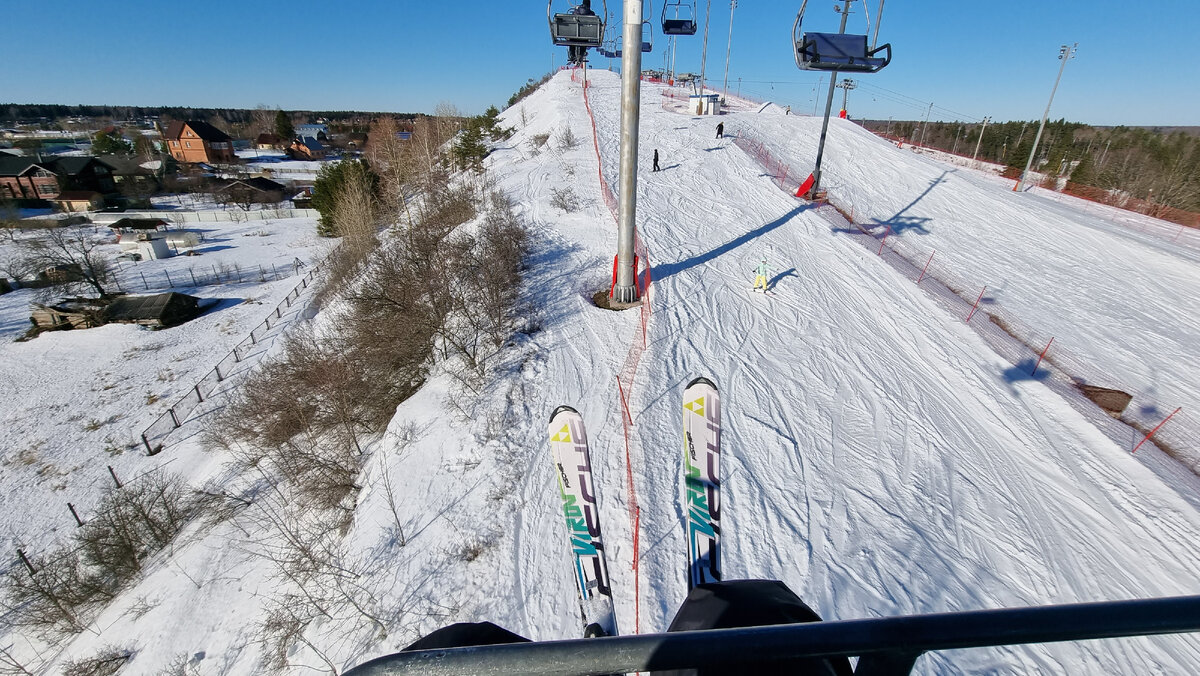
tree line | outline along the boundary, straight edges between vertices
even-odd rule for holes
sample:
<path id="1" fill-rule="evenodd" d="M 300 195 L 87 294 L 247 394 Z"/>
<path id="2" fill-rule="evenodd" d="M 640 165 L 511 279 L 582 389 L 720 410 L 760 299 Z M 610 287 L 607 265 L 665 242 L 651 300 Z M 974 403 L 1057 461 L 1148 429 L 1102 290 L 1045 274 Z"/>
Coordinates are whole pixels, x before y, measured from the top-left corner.
<path id="1" fill-rule="evenodd" d="M 1037 156 L 1031 168 L 1055 179 L 1066 178 L 1073 183 L 1108 191 L 1116 191 L 1149 203 L 1192 212 L 1200 212 L 1200 136 L 1178 128 L 1100 127 L 1060 119 L 1048 122 L 1038 144 Z M 967 157 L 973 157 L 978 144 L 978 160 L 1002 164 L 1016 172 L 1022 171 L 1029 159 L 1039 121 L 1014 121 L 990 123 L 981 131 L 982 123 L 902 121 L 898 122 L 873 120 L 862 123 L 871 131 Z"/>

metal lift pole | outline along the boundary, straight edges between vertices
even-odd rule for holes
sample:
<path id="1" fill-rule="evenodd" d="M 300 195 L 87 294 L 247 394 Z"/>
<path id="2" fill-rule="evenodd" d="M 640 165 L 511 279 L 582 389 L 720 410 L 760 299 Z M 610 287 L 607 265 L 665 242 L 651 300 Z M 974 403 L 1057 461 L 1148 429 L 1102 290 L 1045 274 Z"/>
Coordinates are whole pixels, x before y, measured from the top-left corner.
<path id="1" fill-rule="evenodd" d="M 990 120 L 990 116 L 984 118 L 981 129 L 979 138 L 972 158 L 972 163 L 976 162 L 978 154 L 981 144 L 984 132 L 988 123 Z"/>
<path id="2" fill-rule="evenodd" d="M 1059 57 L 1062 61 L 1060 68 L 1039 128 L 1034 140 L 1030 155 L 1025 168 L 1013 190 L 1020 193 L 1025 187 L 1026 179 L 1037 151 L 1038 144 L 1048 117 L 1055 93 L 1060 82 L 1066 63 L 1073 55 L 1078 43 L 1070 47 L 1063 45 L 1060 49 Z"/>
<path id="3" fill-rule="evenodd" d="M 814 182 L 809 194 L 814 199 L 820 186 L 821 172 L 821 165 L 827 134 L 835 88 L 837 81 L 837 70 L 831 72 L 831 79 L 827 97 L 827 101 L 819 143 L 816 164 L 813 174 Z M 839 33 L 845 33 L 851 0 L 843 0 L 843 8 Z"/>
<path id="4" fill-rule="evenodd" d="M 737 0 L 731 0 L 730 4 L 731 6 L 730 17 L 729 36 L 727 44 L 727 50 L 725 66 L 724 82 L 722 90 L 722 96 L 727 98 L 729 65 L 731 48 L 734 11 L 737 4 Z"/>
<path id="5" fill-rule="evenodd" d="M 633 303 L 639 299 L 634 264 L 634 244 L 636 229 L 636 197 L 640 100 L 641 49 L 643 21 L 641 0 L 624 2 L 624 14 L 622 68 L 621 134 L 619 177 L 618 242 L 616 283 L 612 292 L 612 301 L 619 303 Z"/>
<path id="6" fill-rule="evenodd" d="M 703 95 L 705 92 L 706 63 L 707 47 L 711 9 L 711 0 L 707 0 L 706 7 L 706 17 L 702 53 L 702 60 L 701 73 L 698 94 Z"/>

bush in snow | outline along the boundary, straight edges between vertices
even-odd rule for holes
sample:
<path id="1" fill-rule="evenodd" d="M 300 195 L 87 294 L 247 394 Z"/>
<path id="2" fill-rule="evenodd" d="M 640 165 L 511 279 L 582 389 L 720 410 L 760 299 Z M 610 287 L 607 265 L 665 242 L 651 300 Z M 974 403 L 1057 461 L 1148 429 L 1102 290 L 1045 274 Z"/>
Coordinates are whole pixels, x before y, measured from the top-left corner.
<path id="1" fill-rule="evenodd" d="M 23 567 L 10 567 L 5 582 L 3 606 L 8 609 L 15 624 L 56 632 L 77 632 L 84 628 L 94 610 L 112 599 L 141 572 L 149 558 L 169 544 L 188 521 L 196 515 L 202 504 L 178 478 L 152 474 L 118 488 L 109 488 L 102 497 L 91 518 L 75 532 L 71 543 L 46 556 L 32 558 L 33 574 Z"/>

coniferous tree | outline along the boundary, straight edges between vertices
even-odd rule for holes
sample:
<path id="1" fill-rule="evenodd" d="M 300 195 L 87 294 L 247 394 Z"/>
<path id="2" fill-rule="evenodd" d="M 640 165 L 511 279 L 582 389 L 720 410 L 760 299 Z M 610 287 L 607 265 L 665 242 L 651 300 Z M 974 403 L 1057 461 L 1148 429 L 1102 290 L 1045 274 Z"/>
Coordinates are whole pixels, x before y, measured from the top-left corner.
<path id="1" fill-rule="evenodd" d="M 276 113 L 275 120 L 275 134 L 285 141 L 289 141 L 293 139 L 295 134 L 293 125 L 289 116 L 284 111 L 280 110 Z"/>

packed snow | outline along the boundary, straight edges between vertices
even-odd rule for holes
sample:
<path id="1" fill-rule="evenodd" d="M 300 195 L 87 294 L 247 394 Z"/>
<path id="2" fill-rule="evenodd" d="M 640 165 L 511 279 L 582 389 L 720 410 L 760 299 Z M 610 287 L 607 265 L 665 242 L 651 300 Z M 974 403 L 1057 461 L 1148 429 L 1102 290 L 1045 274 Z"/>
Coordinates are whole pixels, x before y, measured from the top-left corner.
<path id="1" fill-rule="evenodd" d="M 689 379 L 705 374 L 721 388 L 724 411 L 723 557 L 726 577 L 781 579 L 827 620 L 1199 593 L 1200 479 L 1150 445 L 1132 455 L 1038 381 L 1006 378 L 1007 364 L 962 322 L 776 182 L 731 137 L 753 135 L 797 168 L 814 155 L 821 120 L 743 106 L 720 118 L 691 116 L 666 104 L 659 85 L 642 85 L 637 225 L 654 270 L 646 344 L 629 396 L 631 472 L 640 508 L 640 559 L 635 563 L 618 377 L 641 330 L 639 313 L 598 310 L 590 297 L 608 284 L 617 233 L 596 173 L 615 186 L 619 159 L 619 78 L 610 72 L 589 73 L 596 146 L 580 83 L 564 72 L 501 115 L 514 132 L 485 162 L 496 187 L 512 198 L 535 237 L 523 298 L 536 312 L 540 331 L 516 336 L 484 398 L 477 399 L 442 372 L 399 408 L 388 430 L 367 449 L 354 523 L 341 542 L 341 563 L 353 573 L 358 611 L 340 607 L 311 622 L 291 647 L 289 673 L 339 670 L 397 649 L 447 622 L 489 620 L 536 640 L 579 637 L 582 630 L 546 437 L 546 417 L 560 403 L 578 408 L 588 426 L 620 626 L 625 633 L 663 631 L 686 592 L 680 477 L 680 393 Z M 937 249 L 963 275 L 993 287 L 994 300 L 1093 360 L 1146 406 L 1196 403 L 1196 256 L 1114 227 L 1106 213 L 1032 193 L 1015 194 L 996 178 L 899 149 L 846 121 L 832 121 L 822 182 L 858 216 L 894 225 L 893 237 Z M 204 446 L 205 415 L 189 420 L 157 457 L 142 456 L 134 446 L 151 394 L 169 400 L 188 388 L 294 286 L 286 280 L 215 294 L 263 302 L 231 305 L 182 327 L 155 332 L 124 326 L 59 333 L 3 346 L 5 454 L 0 483 L 8 513 L 5 548 L 47 549 L 73 525 L 66 500 L 87 509 L 110 464 L 124 477 L 164 468 L 198 485 L 237 485 L 221 450 Z M 85 632 L 52 646 L 10 630 L 0 643 L 50 673 L 113 644 L 135 651 L 122 673 L 255 674 L 265 649 L 255 638 L 279 583 L 263 551 L 271 509 L 285 509 L 267 496 L 232 520 L 190 530 Z M 915 673 L 1195 673 L 1200 671 L 1200 648 L 1191 637 L 1168 636 L 942 652 L 920 657 Z M 752 269 L 764 257 L 773 268 L 773 297 L 751 293 Z M 551 205 L 555 192 L 570 188 L 583 204 L 571 214 Z M 292 321 L 323 321 L 315 306 Z M 649 171 L 655 148 L 663 171 Z M 313 255 L 320 243 L 298 240 Z M 718 119 L 728 138 L 714 139 Z"/>

